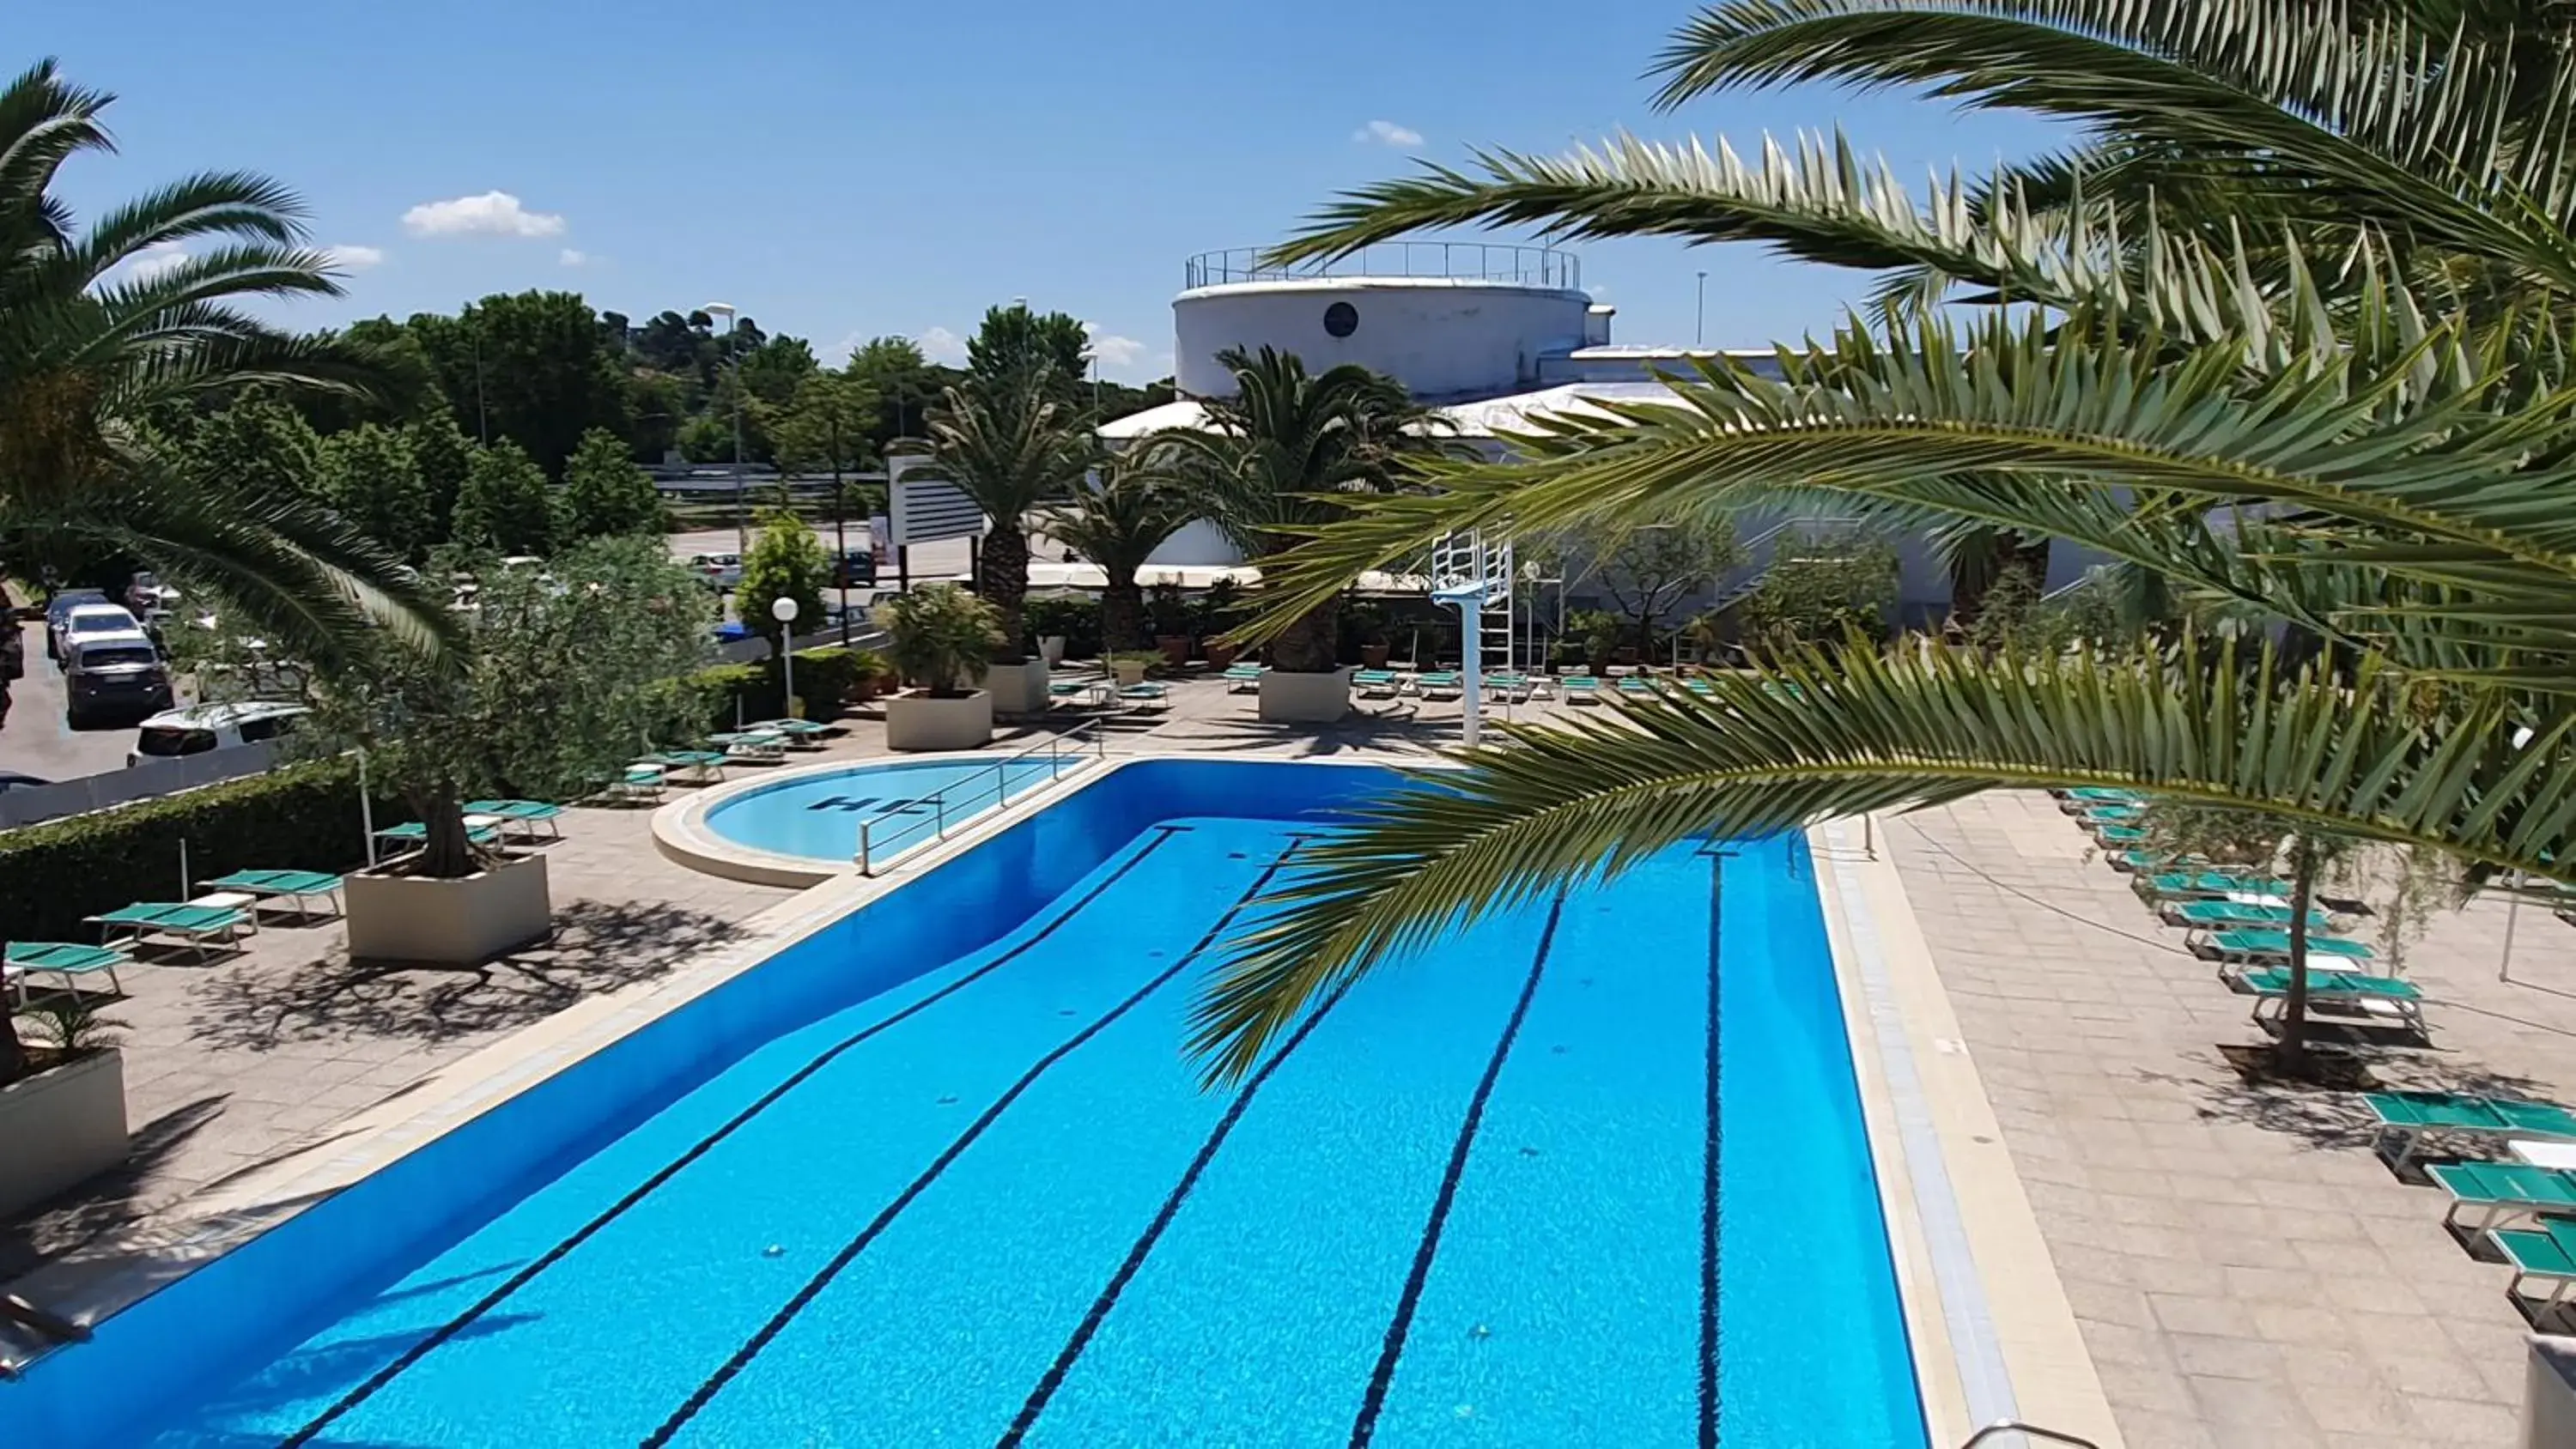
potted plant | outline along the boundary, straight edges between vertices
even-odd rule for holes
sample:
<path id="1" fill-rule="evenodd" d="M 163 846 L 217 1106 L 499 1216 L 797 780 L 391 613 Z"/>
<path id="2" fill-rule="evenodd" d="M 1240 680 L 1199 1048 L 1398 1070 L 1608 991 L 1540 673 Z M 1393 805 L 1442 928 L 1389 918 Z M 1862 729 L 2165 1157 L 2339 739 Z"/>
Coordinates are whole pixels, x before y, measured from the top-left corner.
<path id="1" fill-rule="evenodd" d="M 1343 617 L 1353 639 L 1362 667 L 1373 670 L 1384 669 L 1391 649 L 1388 643 L 1385 612 L 1380 605 L 1364 602 L 1353 605 L 1344 611 Z"/>
<path id="2" fill-rule="evenodd" d="M 1155 585 L 1150 592 L 1149 609 L 1156 632 L 1155 644 L 1167 665 L 1176 670 L 1187 664 L 1194 643 L 1189 634 L 1189 612 L 1177 582 L 1167 580 Z"/>
<path id="3" fill-rule="evenodd" d="M 344 896 L 348 947 L 353 957 L 459 964 L 480 963 L 549 933 L 551 906 L 545 855 L 468 835 L 461 804 L 483 796 L 565 801 L 590 795 L 652 743 L 696 739 L 715 706 L 709 691 L 690 671 L 705 658 L 712 615 L 704 588 L 653 537 L 594 540 L 556 558 L 544 569 L 489 570 L 460 642 L 431 657 L 390 640 L 318 681 L 300 747 L 334 754 L 358 749 L 372 778 L 404 801 L 424 828 L 421 848 L 347 877 Z"/>
<path id="4" fill-rule="evenodd" d="M 1590 672 L 1597 676 L 1606 674 L 1619 644 L 1621 622 L 1618 616 L 1607 611 L 1595 609 L 1576 612 L 1568 621 L 1569 636 L 1579 641 Z"/>
<path id="5" fill-rule="evenodd" d="M 1142 683 L 1150 670 L 1165 663 L 1167 658 L 1163 653 L 1149 652 L 1121 651 L 1107 655 L 1107 663 L 1121 687 Z"/>
<path id="6" fill-rule="evenodd" d="M 1210 669 L 1222 670 L 1232 666 L 1240 655 L 1240 647 L 1227 633 L 1239 620 L 1241 609 L 1241 588 L 1230 578 L 1220 578 L 1198 599 L 1194 613 L 1194 630 L 1198 635 Z"/>
<path id="7" fill-rule="evenodd" d="M 129 1151 L 121 1055 L 114 1045 L 117 1024 L 102 1019 L 91 1004 L 73 993 L 40 997 L 14 1020 L 0 1019 L 0 1218 L 7 1218 L 123 1162 Z M 30 1040 L 20 1037 L 20 1024 L 29 1029 Z"/>
<path id="8" fill-rule="evenodd" d="M 891 663 L 883 652 L 865 647 L 852 650 L 854 672 L 848 701 L 853 705 L 864 703 L 882 693 L 891 693 L 896 686 Z"/>
<path id="9" fill-rule="evenodd" d="M 999 611 L 990 603 L 953 585 L 939 584 L 895 597 L 879 607 L 876 618 L 890 638 L 886 652 L 899 677 L 914 687 L 887 700 L 887 748 L 906 752 L 974 749 L 988 743 L 993 733 L 994 701 L 990 691 L 974 687 L 999 645 L 1002 626 Z"/>

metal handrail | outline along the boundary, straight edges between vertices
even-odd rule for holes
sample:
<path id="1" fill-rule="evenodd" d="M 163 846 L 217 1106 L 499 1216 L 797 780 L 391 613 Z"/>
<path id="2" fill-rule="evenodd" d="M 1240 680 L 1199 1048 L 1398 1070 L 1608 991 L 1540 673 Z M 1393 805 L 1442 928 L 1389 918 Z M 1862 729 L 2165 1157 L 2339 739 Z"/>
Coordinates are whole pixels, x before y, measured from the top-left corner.
<path id="1" fill-rule="evenodd" d="M 1014 752 L 990 765 L 990 788 L 998 802 L 1008 803 L 1009 768 L 1042 752 L 1048 756 L 1050 768 L 1045 779 L 1031 789 L 1042 789 L 1063 778 L 1062 762 L 1068 742 L 1078 742 L 1088 734 L 1093 758 L 1105 758 L 1105 720 L 1093 719 Z M 968 799 L 980 799 L 987 772 L 979 769 L 975 775 L 922 797 L 903 802 L 906 806 L 932 805 L 934 812 L 934 842 L 947 839 L 950 804 L 951 794 L 971 786 L 979 787 Z M 873 826 L 887 816 L 885 812 L 859 823 L 859 847 L 855 860 L 861 876 L 874 876 Z"/>
<path id="2" fill-rule="evenodd" d="M 1486 281 L 1568 290 L 1581 289 L 1579 257 L 1551 247 L 1489 242 L 1409 241 L 1373 244 L 1342 256 L 1313 259 L 1283 266 L 1263 262 L 1263 249 L 1243 248 L 1205 252 L 1185 260 L 1186 289 L 1251 282 L 1340 278 L 1388 277 Z"/>
<path id="3" fill-rule="evenodd" d="M 1999 1420 L 1978 1430 L 1962 1443 L 1959 1449 L 1972 1449 L 1997 1435 L 2015 1433 L 2081 1449 L 2101 1449 L 2094 1441 L 2016 1420 Z"/>

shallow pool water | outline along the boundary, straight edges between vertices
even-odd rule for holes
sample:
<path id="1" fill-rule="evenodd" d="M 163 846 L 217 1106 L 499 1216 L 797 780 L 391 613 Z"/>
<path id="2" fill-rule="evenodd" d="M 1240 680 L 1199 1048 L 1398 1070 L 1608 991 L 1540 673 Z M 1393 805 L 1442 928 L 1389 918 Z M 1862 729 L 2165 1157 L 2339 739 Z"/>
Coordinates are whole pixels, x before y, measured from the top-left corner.
<path id="1" fill-rule="evenodd" d="M 791 778 L 722 801 L 706 814 L 706 827 L 731 842 L 764 851 L 846 864 L 858 856 L 862 823 L 866 825 L 871 858 L 878 861 L 934 839 L 939 832 L 986 813 L 1092 761 L 1087 755 L 999 760 L 945 760 L 853 766 L 843 770 Z"/>

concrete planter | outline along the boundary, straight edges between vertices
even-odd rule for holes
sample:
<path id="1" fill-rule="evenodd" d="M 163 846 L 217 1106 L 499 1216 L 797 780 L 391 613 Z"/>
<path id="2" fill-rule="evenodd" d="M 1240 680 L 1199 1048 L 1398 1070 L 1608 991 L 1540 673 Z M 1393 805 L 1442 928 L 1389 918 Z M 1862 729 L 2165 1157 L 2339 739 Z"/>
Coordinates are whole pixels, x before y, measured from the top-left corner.
<path id="1" fill-rule="evenodd" d="M 990 692 L 980 691 L 946 699 L 918 693 L 889 698 L 885 708 L 888 749 L 903 752 L 955 751 L 981 748 L 992 739 L 995 699 Z"/>
<path id="2" fill-rule="evenodd" d="M 1297 723 L 1333 723 L 1342 719 L 1349 713 L 1349 669 L 1340 669 L 1323 673 L 1290 673 L 1274 668 L 1262 674 L 1259 685 L 1259 717 L 1266 722 Z"/>
<path id="3" fill-rule="evenodd" d="M 989 667 L 984 683 L 991 713 L 997 715 L 1019 715 L 1044 713 L 1052 703 L 1049 694 L 1050 670 L 1047 661 L 1043 657 L 1018 663 L 996 663 Z"/>
<path id="4" fill-rule="evenodd" d="M 1148 662 L 1137 657 L 1112 661 L 1110 668 L 1119 685 L 1124 687 L 1143 683 L 1149 668 Z"/>
<path id="5" fill-rule="evenodd" d="M 0 1088 L 0 1218 L 10 1217 L 122 1163 L 128 1155 L 128 1131 L 120 1052 L 103 1049 Z"/>
<path id="6" fill-rule="evenodd" d="M 346 929 L 352 958 L 478 964 L 543 937 L 551 930 L 551 903 L 546 856 L 530 854 L 508 859 L 474 875 L 451 880 L 359 872 L 345 878 Z"/>

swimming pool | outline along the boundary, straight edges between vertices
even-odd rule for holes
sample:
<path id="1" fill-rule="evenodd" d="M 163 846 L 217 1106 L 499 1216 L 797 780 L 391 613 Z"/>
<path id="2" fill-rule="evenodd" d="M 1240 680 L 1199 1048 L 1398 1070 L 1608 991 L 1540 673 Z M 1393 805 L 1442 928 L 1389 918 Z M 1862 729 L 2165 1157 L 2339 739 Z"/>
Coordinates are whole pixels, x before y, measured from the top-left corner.
<path id="1" fill-rule="evenodd" d="M 649 1029 L 523 1095 L 117 1319 L 0 1392 L 1 1440 L 55 1444 L 254 1445 L 1862 1445 L 1921 1444 L 1922 1423 L 1810 869 L 1796 838 L 1676 848 L 1620 880 L 1482 923 L 1320 1005 L 1240 1087 L 1204 1093 L 1178 1050 L 1191 989 L 1307 835 L 1390 777 L 1366 767 L 1152 760 L 1110 770 Z"/>
<path id="2" fill-rule="evenodd" d="M 941 831 L 997 807 L 1094 760 L 1087 752 L 993 760 L 964 757 L 900 763 L 871 763 L 791 776 L 725 798 L 705 811 L 704 826 L 722 839 L 756 850 L 844 865 L 858 857 L 862 824 L 866 826 L 871 857 L 878 862 L 932 840 Z"/>

